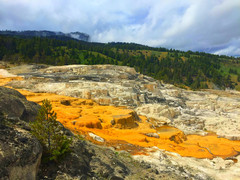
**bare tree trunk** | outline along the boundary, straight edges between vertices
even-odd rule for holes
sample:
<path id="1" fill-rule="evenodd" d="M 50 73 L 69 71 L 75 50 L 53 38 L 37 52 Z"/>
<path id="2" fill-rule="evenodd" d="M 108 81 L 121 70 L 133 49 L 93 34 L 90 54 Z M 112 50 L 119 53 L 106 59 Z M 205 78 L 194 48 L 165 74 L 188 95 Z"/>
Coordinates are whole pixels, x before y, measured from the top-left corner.
<path id="1" fill-rule="evenodd" d="M 50 151 L 51 147 L 51 141 L 50 140 L 51 136 L 49 127 L 49 123 L 48 124 L 48 148 Z M 47 114 L 47 121 L 48 123 L 49 121 L 48 118 L 49 120 L 48 116 L 48 112 Z"/>

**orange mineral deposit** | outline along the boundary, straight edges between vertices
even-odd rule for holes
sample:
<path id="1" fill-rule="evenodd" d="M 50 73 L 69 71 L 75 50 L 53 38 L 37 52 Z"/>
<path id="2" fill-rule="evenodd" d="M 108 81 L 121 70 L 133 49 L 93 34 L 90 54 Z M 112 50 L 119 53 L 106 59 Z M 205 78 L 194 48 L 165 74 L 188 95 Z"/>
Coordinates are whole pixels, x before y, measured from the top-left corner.
<path id="1" fill-rule="evenodd" d="M 234 141 L 223 138 L 219 138 L 214 134 L 204 136 L 194 135 L 185 135 L 183 132 L 176 128 L 167 126 L 163 126 L 159 128 L 153 129 L 151 125 L 144 116 L 137 116 L 133 110 L 122 107 L 106 106 L 102 106 L 91 100 L 81 99 L 70 97 L 47 93 L 33 93 L 23 90 L 18 90 L 27 97 L 28 100 L 40 103 L 44 99 L 49 99 L 52 103 L 54 111 L 57 113 L 58 119 L 63 125 L 73 131 L 73 132 L 86 135 L 86 139 L 98 143 L 88 136 L 89 131 L 101 137 L 106 141 L 102 144 L 118 147 L 121 145 L 127 150 L 132 150 L 130 151 L 136 154 L 145 154 L 142 152 L 137 152 L 136 149 L 142 150 L 145 147 L 150 147 L 157 146 L 158 148 L 177 153 L 183 156 L 201 158 L 207 158 L 211 159 L 215 157 L 220 157 L 225 158 L 237 155 L 240 150 L 240 141 Z M 153 134 L 153 133 L 158 135 L 158 137 L 150 137 L 146 134 Z M 67 105 L 62 102 L 68 102 Z"/>
<path id="2" fill-rule="evenodd" d="M 42 100 L 47 99 L 51 101 L 54 110 L 57 114 L 58 120 L 67 128 L 68 128 L 74 132 L 85 135 L 85 138 L 96 143 L 115 147 L 117 149 L 121 149 L 126 150 L 134 154 L 148 154 L 143 151 L 145 147 L 151 147 L 156 146 L 161 149 L 168 151 L 177 153 L 183 156 L 201 158 L 207 158 L 211 159 L 217 157 L 227 158 L 239 154 L 240 150 L 240 141 L 234 141 L 223 138 L 219 138 L 214 134 L 210 134 L 205 136 L 193 135 L 186 135 L 181 131 L 174 127 L 164 126 L 154 129 L 152 126 L 151 121 L 147 121 L 147 118 L 143 116 L 139 116 L 132 110 L 124 107 L 102 106 L 91 100 L 87 99 L 82 99 L 47 93 L 34 93 L 29 91 L 17 89 L 19 92 L 26 96 L 29 101 L 33 101 L 41 104 Z M 16 79 L 20 80 L 22 78 L 16 77 L 0 77 L 0 85 L 5 85 L 6 83 Z M 104 143 L 100 143 L 92 139 L 89 135 L 90 132 L 104 139 Z"/>

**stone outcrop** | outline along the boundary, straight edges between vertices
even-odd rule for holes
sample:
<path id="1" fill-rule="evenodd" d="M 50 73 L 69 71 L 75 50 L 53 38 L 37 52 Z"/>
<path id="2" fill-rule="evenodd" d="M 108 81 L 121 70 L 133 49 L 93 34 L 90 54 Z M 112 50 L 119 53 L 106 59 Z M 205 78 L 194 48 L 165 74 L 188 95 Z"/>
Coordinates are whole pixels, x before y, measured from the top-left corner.
<path id="1" fill-rule="evenodd" d="M 160 125 L 164 123 L 174 126 L 182 130 L 186 134 L 199 134 L 204 135 L 208 133 L 206 131 L 216 132 L 220 137 L 225 137 L 229 139 L 238 140 L 240 139 L 240 92 L 234 91 L 219 91 L 215 90 L 201 91 L 188 91 L 181 89 L 175 87 L 171 85 L 165 85 L 165 88 L 161 88 L 161 92 L 166 100 L 164 103 L 156 104 L 144 104 L 140 106 L 135 109 L 138 114 L 144 115 L 151 119 L 155 119 Z"/>
<path id="2" fill-rule="evenodd" d="M 160 121 L 164 121 L 169 124 L 174 118 L 176 118 L 181 114 L 178 108 L 172 107 L 165 104 L 143 104 L 135 109 L 138 114 L 144 115 L 149 117 L 150 118 L 158 119 Z"/>
<path id="3" fill-rule="evenodd" d="M 2 87 L 0 87 L 0 109 L 1 113 L 0 122 L 0 179 L 36 179 L 38 169 L 41 159 L 42 152 L 42 148 L 38 140 L 32 136 L 29 132 L 29 128 L 26 122 L 33 121 L 33 120 L 37 114 L 37 110 L 40 106 L 35 103 L 27 101 L 25 97 L 15 90 Z"/>
<path id="4" fill-rule="evenodd" d="M 205 91 L 200 92 L 192 91 L 182 91 L 182 97 L 186 99 L 185 101 L 186 107 L 179 108 L 182 116 L 179 116 L 173 120 L 173 124 L 185 132 L 189 134 L 199 132 L 204 134 L 204 130 L 215 132 L 221 137 L 225 137 L 231 139 L 240 140 L 240 92 L 232 91 L 234 92 L 228 91 L 230 92 L 224 91 Z"/>
<path id="5" fill-rule="evenodd" d="M 95 134 L 90 132 L 89 135 L 89 136 L 95 140 L 96 141 L 103 143 L 104 141 L 104 139 L 99 136 L 98 136 Z"/>
<path id="6" fill-rule="evenodd" d="M 9 118 L 20 118 L 21 120 L 28 121 L 33 121 L 37 113 L 39 107 L 40 107 L 37 103 L 33 102 L 30 102 L 26 100 L 25 96 L 24 96 L 17 91 L 15 90 L 3 87 L 0 87 L 0 108 L 2 112 L 6 114 Z"/>
<path id="7" fill-rule="evenodd" d="M 127 106 L 135 109 L 137 113 L 148 117 L 150 122 L 154 118 L 154 125 L 158 126 L 166 124 L 179 128 L 186 134 L 199 134 L 203 135 L 210 131 L 216 132 L 219 136 L 231 139 L 240 139 L 240 93 L 235 91 L 189 91 L 178 88 L 172 85 L 160 83 L 152 78 L 137 73 L 133 68 L 121 66 L 107 65 L 95 65 L 91 66 L 83 65 L 57 66 L 52 67 L 30 65 L 31 67 L 22 66 L 22 68 L 15 69 L 11 69 L 10 72 L 17 72 L 24 76 L 25 80 L 21 81 L 12 81 L 9 85 L 18 88 L 22 88 L 37 92 L 48 92 L 75 97 L 91 99 L 103 105 Z"/>
<path id="8" fill-rule="evenodd" d="M 30 101 L 40 102 L 47 97 L 52 102 L 54 111 L 57 113 L 59 121 L 66 127 L 76 133 L 80 133 L 84 135 L 84 138 L 98 144 L 101 144 L 113 147 L 119 150 L 125 150 L 132 153 L 144 153 L 140 151 L 146 147 L 158 146 L 156 147 L 177 153 L 182 156 L 186 156 L 200 158 L 207 158 L 211 159 L 217 157 L 227 158 L 236 156 L 240 150 L 239 142 L 221 138 L 216 135 L 212 135 L 210 134 L 205 136 L 193 135 L 187 135 L 182 131 L 174 127 L 167 125 L 165 121 L 164 124 L 156 119 L 151 118 L 147 118 L 143 116 L 138 116 L 133 110 L 122 107 L 104 106 L 99 105 L 91 100 L 81 99 L 53 94 L 45 93 L 34 93 L 24 90 L 20 90 Z M 116 117 L 121 119 L 117 124 L 114 118 Z"/>

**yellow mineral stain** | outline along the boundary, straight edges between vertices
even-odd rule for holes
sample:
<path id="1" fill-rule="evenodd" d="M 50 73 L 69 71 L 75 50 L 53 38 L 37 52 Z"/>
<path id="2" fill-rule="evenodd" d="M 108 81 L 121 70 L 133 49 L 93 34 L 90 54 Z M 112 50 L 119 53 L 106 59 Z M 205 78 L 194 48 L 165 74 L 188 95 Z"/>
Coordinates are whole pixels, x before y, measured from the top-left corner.
<path id="1" fill-rule="evenodd" d="M 225 158 L 237 155 L 240 151 L 240 141 L 234 141 L 223 138 L 218 138 L 218 136 L 212 133 L 206 136 L 192 135 L 186 135 L 177 128 L 168 126 L 163 126 L 159 128 L 153 129 L 151 124 L 145 116 L 137 116 L 133 110 L 124 107 L 102 106 L 89 99 L 82 99 L 48 93 L 35 93 L 24 90 L 16 89 L 21 93 L 30 101 L 36 102 L 40 104 L 43 99 L 48 99 L 52 102 L 53 109 L 57 114 L 58 120 L 66 127 L 73 131 L 73 132 L 85 135 L 85 138 L 96 143 L 115 147 L 118 149 L 131 150 L 131 153 L 136 154 L 148 154 L 143 151 L 144 147 L 151 147 L 156 146 L 167 151 L 174 152 L 186 157 L 207 158 L 211 159 L 215 157 L 220 157 Z M 100 143 L 95 141 L 88 135 L 89 131 L 103 138 L 106 142 Z M 158 134 L 159 138 L 146 136 L 150 133 Z"/>
<path id="2" fill-rule="evenodd" d="M 14 77 L 5 77 L 0 75 L 0 86 L 4 86 L 9 82 L 13 81 L 14 80 L 22 80 L 23 78 L 18 76 Z"/>
<path id="3" fill-rule="evenodd" d="M 207 158 L 211 159 L 215 157 L 220 157 L 225 158 L 237 155 L 240 150 L 240 141 L 233 141 L 223 138 L 218 138 L 217 135 L 211 134 L 206 136 L 192 135 L 186 135 L 181 131 L 174 127 L 164 126 L 155 129 L 151 128 L 151 124 L 148 122 L 146 117 L 142 116 L 138 120 L 134 111 L 124 107 L 102 106 L 91 100 L 81 99 L 70 97 L 47 93 L 33 93 L 23 90 L 18 90 L 26 96 L 28 100 L 40 103 L 44 99 L 49 99 L 52 103 L 54 111 L 57 113 L 59 121 L 65 126 L 74 132 L 84 134 L 88 140 L 93 140 L 89 137 L 88 132 L 91 132 L 105 139 L 105 144 L 117 147 L 121 141 L 135 146 L 146 147 L 150 147 L 157 146 L 158 148 L 177 153 L 183 156 L 201 158 Z M 159 138 L 145 136 L 148 133 L 158 133 Z M 68 101 L 70 105 L 64 105 L 64 101 Z M 143 152 L 135 152 L 135 154 L 147 154 Z"/>

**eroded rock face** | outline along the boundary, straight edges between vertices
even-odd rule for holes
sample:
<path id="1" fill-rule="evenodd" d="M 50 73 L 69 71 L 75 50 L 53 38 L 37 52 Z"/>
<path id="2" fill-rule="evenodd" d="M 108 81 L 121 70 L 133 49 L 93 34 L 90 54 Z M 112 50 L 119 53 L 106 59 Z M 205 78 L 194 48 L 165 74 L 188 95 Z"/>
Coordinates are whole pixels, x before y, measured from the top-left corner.
<path id="1" fill-rule="evenodd" d="M 219 136 L 224 137 L 235 140 L 240 140 L 240 92 L 235 92 L 237 91 L 232 92 L 210 91 L 206 92 L 184 91 L 182 95 L 186 98 L 185 105 L 186 103 L 186 107 L 180 109 L 182 115 L 175 119 L 174 118 L 173 124 L 177 127 L 183 130 L 188 133 L 201 132 L 205 133 L 201 130 L 206 130 L 216 132 Z"/>
<path id="2" fill-rule="evenodd" d="M 138 113 L 139 114 L 143 115 L 147 115 L 150 118 L 152 118 L 160 120 L 162 119 L 164 122 L 164 120 L 168 123 L 175 118 L 176 118 L 181 114 L 178 108 L 172 107 L 168 105 L 164 104 L 145 104 L 140 106 L 135 109 Z"/>
<path id="3" fill-rule="evenodd" d="M 42 152 L 42 148 L 38 140 L 32 136 L 29 132 L 29 128 L 26 122 L 32 121 L 37 114 L 37 110 L 40 106 L 35 103 L 27 101 L 25 97 L 15 90 L 7 88 L 0 87 L 0 108 L 1 112 L 0 123 L 0 179 L 36 179 L 39 164 L 40 164 Z"/>
<path id="4" fill-rule="evenodd" d="M 150 166 L 146 163 L 140 163 L 132 159 L 127 152 L 117 153 L 111 149 L 98 146 L 86 141 L 80 140 L 71 133 L 69 133 L 73 140 L 71 147 L 72 152 L 58 163 L 51 162 L 46 164 L 41 163 L 42 148 L 38 140 L 30 134 L 28 123 L 30 119 L 21 120 L 22 114 L 26 110 L 25 107 L 26 103 L 32 104 L 31 102 L 27 102 L 23 95 L 16 91 L 11 89 L 1 87 L 1 97 L 6 96 L 11 96 L 11 101 L 1 102 L 9 108 L 3 109 L 5 114 L 0 114 L 0 179 L 8 179 L 12 180 L 19 179 L 29 180 L 40 179 L 115 179 L 141 179 L 151 177 L 154 179 L 165 177 L 164 179 L 178 179 L 177 174 L 170 172 L 164 172 L 160 173 L 156 171 L 150 171 Z M 59 103 L 69 107 L 69 104 L 80 103 L 73 101 L 62 101 Z M 89 102 L 82 100 L 81 104 L 94 104 L 90 99 Z M 100 137 L 92 133 L 93 137 L 99 139 Z M 136 114 L 130 114 L 135 118 Z"/>
<path id="5" fill-rule="evenodd" d="M 124 129 L 131 129 L 137 127 L 138 127 L 138 125 L 137 121 L 140 121 L 140 119 L 137 114 L 133 111 L 127 114 L 121 115 L 117 115 L 113 116 L 113 121 L 112 119 L 111 123 L 115 128 Z"/>

